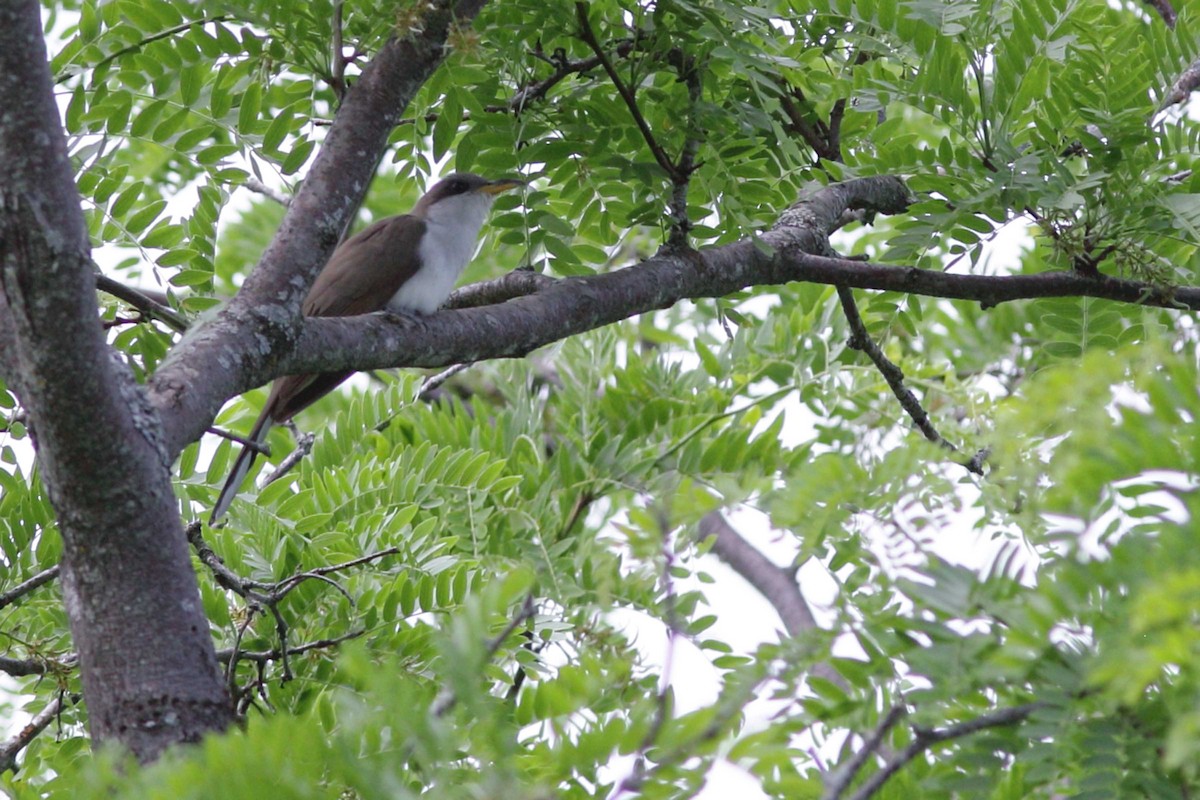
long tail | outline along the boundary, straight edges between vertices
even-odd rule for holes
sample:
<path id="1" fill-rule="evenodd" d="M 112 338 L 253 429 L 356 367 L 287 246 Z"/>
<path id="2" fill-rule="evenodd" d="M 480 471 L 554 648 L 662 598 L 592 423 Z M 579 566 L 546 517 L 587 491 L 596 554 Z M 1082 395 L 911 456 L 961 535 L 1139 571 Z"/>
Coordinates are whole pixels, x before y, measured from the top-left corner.
<path id="1" fill-rule="evenodd" d="M 209 526 L 213 525 L 225 514 L 238 492 L 258 454 L 257 450 L 251 447 L 243 446 L 211 512 Z M 274 421 L 265 408 L 247 438 L 261 446 L 265 441 Z"/>

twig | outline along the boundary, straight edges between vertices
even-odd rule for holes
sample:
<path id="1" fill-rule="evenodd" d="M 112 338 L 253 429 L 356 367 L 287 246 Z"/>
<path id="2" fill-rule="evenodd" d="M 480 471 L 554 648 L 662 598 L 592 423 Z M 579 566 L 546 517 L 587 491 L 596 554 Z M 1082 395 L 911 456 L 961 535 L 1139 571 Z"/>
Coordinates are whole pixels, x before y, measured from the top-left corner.
<path id="1" fill-rule="evenodd" d="M 0 773 L 8 771 L 16 772 L 17 768 L 16 760 L 19 753 L 33 741 L 59 714 L 63 705 L 63 691 L 60 690 L 54 699 L 41 711 L 37 714 L 16 734 L 0 746 Z"/>
<path id="2" fill-rule="evenodd" d="M 484 661 L 489 663 L 503 644 L 519 626 L 534 615 L 536 608 L 532 594 L 527 594 L 518 614 L 513 618 L 497 636 L 490 640 L 486 649 Z M 444 716 L 457 704 L 458 698 L 451 690 L 445 689 L 433 704 L 431 712 L 436 719 Z"/>
<path id="3" fill-rule="evenodd" d="M 4 593 L 0 595 L 0 609 L 4 608 L 29 593 L 58 577 L 60 568 L 57 564 L 31 577 Z"/>
<path id="4" fill-rule="evenodd" d="M 559 283 L 559 279 L 526 269 L 515 269 L 498 278 L 461 287 L 452 293 L 443 307 L 447 309 L 461 309 L 502 303 L 515 298 L 536 294 Z"/>
<path id="5" fill-rule="evenodd" d="M 887 358 L 877 344 L 871 339 L 855 303 L 852 290 L 839 284 L 836 289 L 851 329 L 850 348 L 866 353 L 883 376 L 902 406 L 926 439 L 951 451 L 959 450 L 939 434 L 915 395 L 904 384 L 904 375 L 901 369 Z M 991 451 L 991 447 L 980 449 L 970 460 L 956 462 L 973 474 L 984 475 L 983 466 Z"/>
<path id="6" fill-rule="evenodd" d="M 281 599 L 298 585 L 309 579 L 325 579 L 328 575 L 354 567 L 373 562 L 403 552 L 397 547 L 392 547 L 372 553 L 338 564 L 315 568 L 304 572 L 295 574 L 279 582 L 273 596 L 277 599 Z M 353 605 L 353 600 L 338 586 L 342 592 Z"/>
<path id="7" fill-rule="evenodd" d="M 333 0 L 333 15 L 331 24 L 332 30 L 331 74 L 329 82 L 338 98 L 339 104 L 343 100 L 346 89 L 345 76 L 345 67 L 346 63 L 343 52 L 343 0 Z"/>
<path id="8" fill-rule="evenodd" d="M 241 185 L 248 190 L 263 195 L 285 207 L 289 206 L 291 202 L 291 198 L 279 191 L 267 185 L 260 180 L 254 177 L 250 177 Z"/>
<path id="9" fill-rule="evenodd" d="M 358 629 L 339 636 L 317 640 L 285 649 L 287 656 L 301 655 L 315 650 L 328 649 L 365 635 L 366 629 Z M 240 661 L 246 661 L 261 664 L 273 661 L 277 661 L 284 657 L 284 651 L 278 648 L 266 651 L 245 651 L 237 652 L 232 648 L 217 650 L 217 657 L 219 661 L 226 662 L 235 657 Z"/>
<path id="10" fill-rule="evenodd" d="M 252 440 L 235 433 L 213 426 L 206 427 L 206 432 L 237 443 L 252 450 L 261 455 L 270 456 L 270 448 L 264 443 Z"/>
<path id="11" fill-rule="evenodd" d="M 245 618 L 238 627 L 230 657 L 226 666 L 226 683 L 231 696 L 237 696 L 236 671 L 242 642 L 245 634 L 253 620 L 257 612 L 255 608 L 248 608 Z"/>
<path id="12" fill-rule="evenodd" d="M 836 800 L 845 792 L 872 755 L 878 752 L 886 735 L 908 712 L 904 705 L 896 705 L 890 709 L 861 747 L 843 764 L 833 771 L 826 774 L 826 790 L 824 796 L 825 800 Z"/>
<path id="13" fill-rule="evenodd" d="M 904 384 L 904 375 L 901 369 L 887 358 L 877 344 L 871 339 L 859 312 L 851 288 L 837 285 L 836 289 L 851 330 L 849 347 L 862 352 L 868 356 L 878 369 L 904 409 L 924 436 L 930 441 L 952 450 L 956 449 L 939 434 L 932 424 L 927 414 L 916 397 Z"/>
<path id="14" fill-rule="evenodd" d="M 532 52 L 535 57 L 555 67 L 555 72 L 547 77 L 520 87 L 505 104 L 491 104 L 484 107 L 484 111 L 490 114 L 511 113 L 521 114 L 533 101 L 543 99 L 552 88 L 569 76 L 576 74 L 584 74 L 601 65 L 601 59 L 595 56 L 572 61 L 557 52 L 552 56 L 547 56 L 539 49 Z M 626 58 L 636 45 L 633 39 L 624 39 L 618 41 L 613 49 L 614 54 L 622 58 Z M 419 117 L 404 118 L 398 121 L 398 125 L 413 124 L 419 120 L 429 123 L 436 122 L 440 115 L 436 112 L 431 112 Z M 464 112 L 463 121 L 471 120 L 470 112 Z"/>
<path id="15" fill-rule="evenodd" d="M 580 28 L 580 37 L 593 51 L 624 101 L 650 149 L 656 161 L 673 182 L 679 178 L 676 166 L 656 140 L 647 122 L 641 112 L 633 92 L 618 75 L 611 61 L 605 53 L 590 24 L 586 3 L 579 2 L 575 4 L 576 15 Z"/>
<path id="16" fill-rule="evenodd" d="M 121 283 L 99 272 L 99 266 L 92 263 L 97 270 L 95 278 L 97 288 L 129 304 L 146 316 L 161 321 L 173 330 L 180 333 L 186 332 L 190 323 L 183 315 L 166 305 L 158 302 L 143 292 Z"/>
<path id="17" fill-rule="evenodd" d="M 437 390 L 449 379 L 471 367 L 474 362 L 467 362 L 453 365 L 440 372 L 425 378 L 422 383 L 418 392 L 418 399 L 429 400 Z"/>
<path id="18" fill-rule="evenodd" d="M 811 122 L 807 119 L 798 103 L 803 104 L 807 102 L 806 96 L 800 88 L 791 86 L 780 80 L 780 105 L 786 115 L 791 129 L 801 137 L 812 149 L 818 158 L 833 161 L 841 161 L 841 153 L 832 142 L 833 134 L 830 127 L 818 118 Z M 840 118 L 844 111 L 844 101 L 840 101 L 841 107 L 835 104 L 834 110 L 838 115 L 837 122 L 840 128 Z"/>
<path id="19" fill-rule="evenodd" d="M 519 113 L 532 101 L 545 97 L 549 90 L 570 75 L 585 73 L 603 64 L 603 59 L 599 56 L 573 61 L 566 59 L 564 54 L 556 52 L 554 57 L 546 57 L 541 51 L 539 42 L 539 49 L 533 54 L 555 67 L 555 72 L 548 77 L 522 87 L 515 93 L 508 103 L 508 109 Z M 636 44 L 632 38 L 618 41 L 613 51 L 620 57 L 627 57 Z"/>
<path id="20" fill-rule="evenodd" d="M 289 593 L 307 580 L 318 580 L 335 588 L 353 607 L 355 600 L 345 588 L 326 576 L 357 566 L 369 563 L 401 552 L 399 548 L 393 547 L 337 564 L 320 567 L 294 574 L 280 581 L 269 583 L 243 578 L 232 571 L 204 540 L 200 523 L 196 521 L 187 526 L 187 537 L 200 559 L 211 571 L 218 585 L 241 596 L 247 603 L 249 614 L 238 633 L 234 647 L 227 651 L 229 663 L 227 678 L 232 693 L 235 686 L 232 675 L 239 660 L 257 660 L 240 652 L 241 640 L 255 613 L 266 610 L 272 615 L 280 645 L 275 651 L 282 668 L 281 682 L 286 683 L 293 678 L 289 656 L 305 650 L 288 647 L 289 627 L 278 607 Z M 361 635 L 361 631 L 352 635 Z"/>
<path id="21" fill-rule="evenodd" d="M 914 728 L 914 740 L 901 752 L 886 762 L 879 772 L 873 774 L 848 800 L 867 800 L 875 794 L 887 780 L 906 764 L 937 743 L 963 737 L 988 728 L 1009 726 L 1021 723 L 1045 703 L 1036 702 L 992 712 L 939 729 L 926 729 Z M 837 800 L 841 795 L 826 795 L 831 800 Z"/>
<path id="22" fill-rule="evenodd" d="M 632 770 L 620 783 L 613 795 L 615 799 L 626 793 L 636 793 L 641 790 L 648 775 L 647 754 L 655 745 L 670 715 L 670 685 L 673 667 L 674 652 L 679 629 L 672 571 L 674 567 L 674 553 L 670 545 L 669 527 L 660 508 L 659 513 L 659 526 L 663 539 L 661 551 L 662 561 L 661 579 L 663 583 L 667 630 L 667 642 L 659 688 L 656 698 L 655 714 L 638 748 Z"/>
<path id="23" fill-rule="evenodd" d="M 263 483 L 264 487 L 284 477 L 311 452 L 315 437 L 312 433 L 300 435 L 296 439 L 296 449 L 289 453 L 265 479 Z"/>
<path id="24" fill-rule="evenodd" d="M 231 15 L 219 15 L 214 17 L 186 22 L 146 37 L 132 44 L 118 50 L 100 60 L 90 67 L 93 72 L 122 57 L 138 50 L 153 42 L 169 38 L 196 26 L 200 26 L 212 23 L 234 21 L 235 17 Z M 68 64 L 67 69 L 55 77 L 55 83 L 63 83 L 77 73 L 68 70 L 74 64 Z"/>

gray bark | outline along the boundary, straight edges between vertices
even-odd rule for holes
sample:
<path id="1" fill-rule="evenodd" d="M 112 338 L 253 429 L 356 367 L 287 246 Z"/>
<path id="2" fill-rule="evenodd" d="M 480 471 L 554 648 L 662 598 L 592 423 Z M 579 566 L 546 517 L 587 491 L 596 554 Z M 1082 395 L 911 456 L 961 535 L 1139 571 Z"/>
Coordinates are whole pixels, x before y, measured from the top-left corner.
<path id="1" fill-rule="evenodd" d="M 171 485 L 168 458 L 159 421 L 128 369 L 106 345 L 99 320 L 86 231 L 55 103 L 36 0 L 0 4 L 0 211 L 0 290 L 4 294 L 5 369 L 17 372 L 17 383 L 34 432 L 39 466 L 56 514 L 63 542 L 62 585 L 67 614 L 79 657 L 93 738 L 120 741 L 142 760 L 152 759 L 173 743 L 196 740 L 207 732 L 225 728 L 232 719 Z"/>

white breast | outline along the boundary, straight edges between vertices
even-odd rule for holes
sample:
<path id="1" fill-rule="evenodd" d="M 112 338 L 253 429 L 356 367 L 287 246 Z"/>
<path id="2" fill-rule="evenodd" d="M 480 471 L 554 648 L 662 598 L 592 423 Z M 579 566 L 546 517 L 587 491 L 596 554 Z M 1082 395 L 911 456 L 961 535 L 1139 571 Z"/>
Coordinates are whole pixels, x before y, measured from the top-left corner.
<path id="1" fill-rule="evenodd" d="M 420 246 L 422 266 L 391 298 L 387 307 L 399 311 L 415 311 L 426 314 L 435 312 L 448 297 L 461 273 L 474 254 L 479 233 L 493 200 L 493 196 L 476 192 L 442 199 L 429 208 L 426 218 L 426 230 Z"/>

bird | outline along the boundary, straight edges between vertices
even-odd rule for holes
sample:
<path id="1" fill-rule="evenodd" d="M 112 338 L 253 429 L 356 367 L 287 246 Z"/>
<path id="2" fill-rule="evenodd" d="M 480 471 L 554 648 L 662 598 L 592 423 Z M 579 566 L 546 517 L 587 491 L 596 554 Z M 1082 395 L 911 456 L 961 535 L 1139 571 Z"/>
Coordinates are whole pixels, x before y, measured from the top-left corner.
<path id="1" fill-rule="evenodd" d="M 478 235 L 495 198 L 501 193 L 524 185 L 523 181 L 510 178 L 491 180 L 469 173 L 453 173 L 442 179 L 424 194 L 409 213 L 378 220 L 339 245 L 316 278 L 302 305 L 301 314 L 312 317 L 351 316 L 387 310 L 398 314 L 431 314 L 443 304 L 475 251 Z M 334 372 L 281 377 L 273 383 L 266 404 L 247 438 L 252 444 L 243 446 L 211 512 L 209 524 L 213 525 L 226 513 L 274 424 L 283 424 L 348 378 L 352 372 Z"/>

